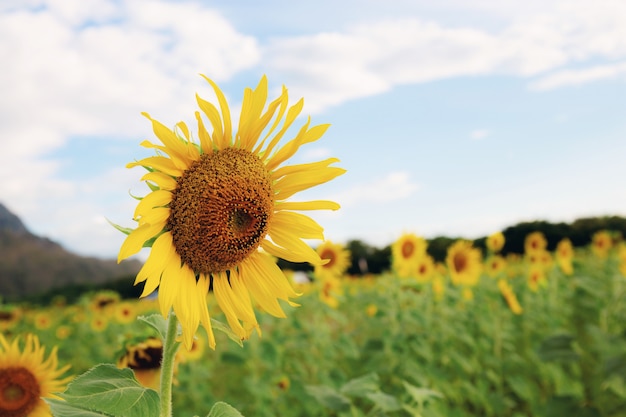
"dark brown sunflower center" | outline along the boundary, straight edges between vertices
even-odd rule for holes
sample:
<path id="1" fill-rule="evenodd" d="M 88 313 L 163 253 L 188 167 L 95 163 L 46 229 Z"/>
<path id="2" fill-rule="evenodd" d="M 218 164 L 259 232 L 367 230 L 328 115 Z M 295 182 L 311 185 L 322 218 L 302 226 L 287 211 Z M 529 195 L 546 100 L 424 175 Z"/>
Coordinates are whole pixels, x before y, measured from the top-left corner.
<path id="1" fill-rule="evenodd" d="M 330 268 L 335 264 L 336 260 L 336 255 L 334 251 L 330 249 L 324 249 L 319 257 L 323 260 L 328 260 L 328 262 L 322 267 L 326 268 Z"/>
<path id="2" fill-rule="evenodd" d="M 411 257 L 415 249 L 413 242 L 407 241 L 402 243 L 401 249 L 402 257 L 406 259 Z"/>
<path id="3" fill-rule="evenodd" d="M 0 370 L 0 415 L 4 417 L 20 417 L 28 415 L 36 406 L 39 400 L 41 390 L 38 382 L 30 371 L 21 367 L 12 367 Z"/>
<path id="4" fill-rule="evenodd" d="M 457 253 L 453 258 L 453 263 L 455 271 L 459 273 L 464 271 L 467 267 L 468 260 L 466 255 L 463 253 Z"/>
<path id="5" fill-rule="evenodd" d="M 257 249 L 266 234 L 273 211 L 273 191 L 268 171 L 262 161 L 255 155 L 243 149 L 229 148 L 223 150 L 201 155 L 200 159 L 194 163 L 179 177 L 170 206 L 171 211 L 167 226 L 172 234 L 174 246 L 182 261 L 198 273 L 213 273 L 228 270 L 242 261 L 253 251 Z"/>

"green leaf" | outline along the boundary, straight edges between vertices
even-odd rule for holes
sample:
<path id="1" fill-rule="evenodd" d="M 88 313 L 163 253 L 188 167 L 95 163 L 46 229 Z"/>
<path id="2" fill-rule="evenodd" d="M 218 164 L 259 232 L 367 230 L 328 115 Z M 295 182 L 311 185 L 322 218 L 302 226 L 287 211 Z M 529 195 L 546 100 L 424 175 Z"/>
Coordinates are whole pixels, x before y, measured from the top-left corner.
<path id="1" fill-rule="evenodd" d="M 64 401 L 53 399 L 44 399 L 50 407 L 51 412 L 52 416 L 57 417 L 110 417 L 110 415 L 92 411 L 87 410 L 84 408 L 69 404 Z"/>
<path id="2" fill-rule="evenodd" d="M 165 336 L 167 332 L 167 322 L 165 318 L 160 314 L 154 314 L 147 316 L 139 316 L 137 319 L 144 322 L 153 328 L 158 332 L 159 337 L 163 340 L 165 340 Z"/>
<path id="3" fill-rule="evenodd" d="M 590 407 L 584 407 L 579 399 L 577 399 L 571 396 L 558 396 L 549 399 L 546 405 L 546 411 L 544 415 L 547 417 L 561 417 L 565 416 L 572 417 L 601 417 L 600 413 L 596 408 Z"/>
<path id="4" fill-rule="evenodd" d="M 89 411 L 112 417 L 141 417 L 158 416 L 160 407 L 159 402 L 159 396 L 156 391 L 141 386 L 135 378 L 131 369 L 127 368 L 120 369 L 110 364 L 100 364 L 81 375 L 70 383 L 64 393 L 58 395 L 67 401 L 67 406 Z"/>
<path id="5" fill-rule="evenodd" d="M 228 404 L 224 402 L 218 402 L 213 405 L 207 417 L 243 417 L 243 415 L 236 409 Z"/>
<path id="6" fill-rule="evenodd" d="M 555 361 L 562 362 L 570 362 L 579 360 L 579 354 L 572 349 L 572 342 L 574 341 L 574 337 L 568 334 L 560 334 L 548 337 L 543 340 L 540 345 L 537 352 L 540 359 L 545 362 Z"/>
<path id="7" fill-rule="evenodd" d="M 353 379 L 349 381 L 341 387 L 340 392 L 345 395 L 361 397 L 365 396 L 369 393 L 379 391 L 379 378 L 377 373 L 371 373 L 361 377 Z"/>
<path id="8" fill-rule="evenodd" d="M 404 380 L 403 379 L 403 384 L 408 393 L 410 394 L 413 400 L 419 404 L 423 404 L 427 400 L 433 398 L 445 398 L 440 392 L 425 388 L 420 388 L 413 385 Z"/>
<path id="9" fill-rule="evenodd" d="M 213 329 L 219 331 L 223 332 L 225 334 L 232 340 L 237 343 L 240 347 L 243 347 L 243 342 L 230 328 L 230 327 L 214 319 L 211 319 L 211 324 Z"/>
<path id="10" fill-rule="evenodd" d="M 368 399 L 375 403 L 378 408 L 385 412 L 389 412 L 396 411 L 402 409 L 402 404 L 394 397 L 390 395 L 380 391 L 376 392 L 367 393 L 366 396 Z"/>
<path id="11" fill-rule="evenodd" d="M 319 403 L 327 408 L 338 411 L 345 411 L 350 409 L 351 403 L 349 399 L 329 387 L 323 386 L 309 386 L 311 385 L 305 387 L 307 393 L 315 398 Z"/>

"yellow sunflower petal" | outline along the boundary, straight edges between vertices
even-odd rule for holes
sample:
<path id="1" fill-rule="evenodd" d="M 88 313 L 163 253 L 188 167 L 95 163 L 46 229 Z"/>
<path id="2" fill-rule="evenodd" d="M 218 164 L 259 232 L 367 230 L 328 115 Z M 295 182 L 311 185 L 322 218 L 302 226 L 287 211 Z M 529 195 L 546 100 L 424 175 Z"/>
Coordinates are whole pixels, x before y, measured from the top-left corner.
<path id="1" fill-rule="evenodd" d="M 310 123 L 310 119 L 309 119 L 296 138 L 286 144 L 274 155 L 271 158 L 268 162 L 268 170 L 273 170 L 282 163 L 294 155 L 302 145 L 318 140 L 326 131 L 330 125 L 329 124 L 319 125 L 313 127 L 305 131 Z"/>
<path id="2" fill-rule="evenodd" d="M 176 136 L 176 135 L 173 131 L 154 119 L 146 112 L 142 112 L 142 115 L 149 119 L 152 122 L 153 130 L 158 139 L 164 144 L 166 148 L 171 150 L 167 153 L 171 155 L 173 153 L 180 158 L 183 159 L 187 156 L 187 149 L 188 143 L 186 143 Z"/>
<path id="3" fill-rule="evenodd" d="M 326 200 L 312 200 L 314 201 L 300 202 L 277 202 L 276 206 L 276 210 L 295 210 L 299 211 L 308 210 L 338 210 L 341 206 L 337 203 L 332 201 Z"/>
<path id="4" fill-rule="evenodd" d="M 315 239 L 324 240 L 323 229 L 319 224 L 309 217 L 303 214 L 289 211 L 280 211 L 275 213 L 272 220 L 273 224 L 272 228 L 282 228 L 289 231 L 302 239 Z"/>
<path id="5" fill-rule="evenodd" d="M 198 134 L 200 141 L 200 145 L 203 153 L 208 153 L 213 151 L 213 143 L 211 138 L 204 125 L 204 123 L 199 112 L 196 111 L 195 114 L 198 124 Z"/>
<path id="6" fill-rule="evenodd" d="M 197 285 L 196 298 L 200 314 L 200 320 L 207 333 L 208 342 L 211 349 L 215 349 L 216 343 L 214 333 L 212 327 L 207 304 L 207 296 L 210 284 L 210 278 L 204 274 L 200 274 Z"/>
<path id="7" fill-rule="evenodd" d="M 282 177 L 275 184 L 278 199 L 287 199 L 296 193 L 329 181 L 345 173 L 347 170 L 336 167 L 326 167 L 322 169 L 302 172 Z"/>
<path id="8" fill-rule="evenodd" d="M 166 266 L 171 260 L 173 251 L 172 236 L 171 232 L 166 232 L 156 239 L 149 254 L 148 258 L 137 275 L 135 281 L 135 285 L 142 281 L 146 281 L 143 291 L 140 297 L 142 298 L 152 293 L 158 286 L 160 282 L 161 275 Z"/>
<path id="9" fill-rule="evenodd" d="M 168 314 L 175 301 L 179 296 L 180 292 L 179 279 L 181 272 L 181 263 L 180 259 L 176 254 L 166 266 L 162 274 L 158 294 L 159 305 L 161 312 L 165 318 Z"/>
<path id="10" fill-rule="evenodd" d="M 183 342 L 187 350 L 191 349 L 193 343 L 193 339 L 198 327 L 200 316 L 197 304 L 189 301 L 195 299 L 196 285 L 195 273 L 187 266 L 183 265 L 180 270 L 180 274 L 178 278 L 179 296 L 173 301 L 174 310 L 183 330 Z"/>
<path id="11" fill-rule="evenodd" d="M 135 162 L 128 163 L 125 167 L 130 168 L 137 166 L 141 166 L 149 168 L 153 170 L 159 171 L 166 174 L 171 176 L 178 177 L 182 175 L 183 170 L 179 168 L 173 163 L 171 159 L 161 156 L 155 156 L 151 157 L 148 157 Z"/>
<path id="12" fill-rule="evenodd" d="M 261 242 L 261 248 L 272 255 L 290 262 L 308 262 L 314 265 L 318 264 L 322 261 L 316 253 L 310 247 L 311 253 L 309 253 L 305 248 L 298 248 L 303 250 L 302 251 L 298 251 L 291 247 L 287 249 L 276 244 L 267 239 Z"/>
<path id="13" fill-rule="evenodd" d="M 201 74 L 201 75 L 212 87 L 215 93 L 219 103 L 222 116 L 224 124 L 223 129 L 223 136 L 220 143 L 217 143 L 218 149 L 222 149 L 227 146 L 230 142 L 232 137 L 232 126 L 231 121 L 230 110 L 226 99 L 220 88 L 212 80 Z"/>
<path id="14" fill-rule="evenodd" d="M 144 214 L 144 212 L 152 209 L 156 207 L 161 207 L 165 206 L 171 202 L 172 198 L 172 194 L 170 191 L 162 190 L 157 190 L 150 193 L 143 198 L 141 200 L 137 205 L 134 213 L 132 217 L 136 219 Z"/>
<path id="15" fill-rule="evenodd" d="M 242 340 L 248 338 L 245 330 L 239 321 L 239 319 L 235 311 L 237 307 L 234 305 L 238 302 L 232 294 L 232 290 L 228 282 L 228 278 L 225 272 L 221 272 L 213 275 L 213 290 L 216 299 L 228 322 L 230 327 Z"/>
<path id="16" fill-rule="evenodd" d="M 147 223 L 140 226 L 129 234 L 124 241 L 120 249 L 118 256 L 118 263 L 122 260 L 139 252 L 146 241 L 153 237 L 163 229 L 163 225 L 152 225 Z"/>
<path id="17" fill-rule="evenodd" d="M 157 185 L 161 189 L 171 191 L 175 189 L 177 184 L 176 179 L 166 174 L 156 171 L 152 171 L 154 172 L 149 172 L 142 176 L 141 181 L 150 181 Z"/>
<path id="18" fill-rule="evenodd" d="M 276 134 L 267 147 L 264 151 L 264 157 L 268 158 L 272 155 L 272 151 L 282 138 L 286 132 L 293 123 L 297 117 L 301 113 L 304 103 L 304 102 L 301 98 L 296 104 L 289 108 L 283 126 L 280 131 Z"/>

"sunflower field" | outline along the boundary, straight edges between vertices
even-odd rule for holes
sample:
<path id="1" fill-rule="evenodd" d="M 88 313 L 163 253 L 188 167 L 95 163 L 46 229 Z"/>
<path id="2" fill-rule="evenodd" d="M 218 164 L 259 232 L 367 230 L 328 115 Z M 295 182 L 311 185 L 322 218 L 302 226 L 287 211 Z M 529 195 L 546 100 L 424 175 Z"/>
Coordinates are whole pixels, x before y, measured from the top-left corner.
<path id="1" fill-rule="evenodd" d="M 426 254 L 426 241 L 415 235 L 404 235 L 392 246 L 393 270 L 379 275 L 352 277 L 345 274 L 350 254 L 335 243 L 317 249 L 330 262 L 305 276 L 286 271 L 300 296 L 295 300 L 300 306 L 284 305 L 285 319 L 261 313 L 258 317 L 261 334 L 255 333 L 241 344 L 226 331 L 216 331 L 217 348 L 209 348 L 204 328 L 198 331 L 191 349 L 178 351 L 174 372 L 173 407 L 176 416 L 206 415 L 216 402 L 225 401 L 245 416 L 406 416 L 441 417 L 492 416 L 503 417 L 626 416 L 626 247 L 606 232 L 599 232 L 588 247 L 574 249 L 566 239 L 549 252 L 540 233 L 528 235 L 525 254 L 499 256 L 501 234 L 490 236 L 485 254 L 463 240 L 449 247 L 446 262 L 437 263 Z M 102 291 L 84 295 L 78 303 L 67 305 L 61 297 L 46 307 L 21 304 L 0 305 L 0 328 L 6 341 L 34 333 L 49 353 L 55 348 L 59 367 L 71 365 L 64 377 L 80 375 L 98 363 L 111 363 L 120 368 L 131 368 L 138 381 L 149 388 L 157 385 L 162 344 L 155 329 L 144 322 L 159 314 L 157 299 L 122 300 L 116 292 Z M 225 319 L 209 293 L 208 304 L 211 316 L 224 323 Z"/>

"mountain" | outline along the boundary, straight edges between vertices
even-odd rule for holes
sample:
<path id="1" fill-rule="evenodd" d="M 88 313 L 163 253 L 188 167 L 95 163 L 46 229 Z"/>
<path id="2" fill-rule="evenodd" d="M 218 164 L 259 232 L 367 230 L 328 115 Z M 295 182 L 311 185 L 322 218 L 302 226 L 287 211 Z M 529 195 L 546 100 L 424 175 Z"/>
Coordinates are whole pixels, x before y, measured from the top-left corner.
<path id="1" fill-rule="evenodd" d="M 28 295 L 35 295 L 57 287 L 61 287 L 70 284 L 99 284 L 117 279 L 124 276 L 131 276 L 137 273 L 142 265 L 139 261 L 125 261 L 119 265 L 114 259 L 109 260 L 92 257 L 85 257 L 69 252 L 60 245 L 46 238 L 37 236 L 31 233 L 17 216 L 9 211 L 4 205 L 0 203 L 0 298 L 11 299 Z"/>

